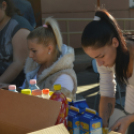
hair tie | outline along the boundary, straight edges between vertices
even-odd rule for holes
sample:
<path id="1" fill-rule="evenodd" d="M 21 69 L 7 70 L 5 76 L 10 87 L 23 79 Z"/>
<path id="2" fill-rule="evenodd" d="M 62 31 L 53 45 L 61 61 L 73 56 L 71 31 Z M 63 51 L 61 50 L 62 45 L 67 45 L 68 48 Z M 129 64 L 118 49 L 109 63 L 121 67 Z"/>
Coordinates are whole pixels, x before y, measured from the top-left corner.
<path id="1" fill-rule="evenodd" d="M 100 21 L 102 19 L 100 17 L 96 16 L 95 15 L 93 20 L 96 21 Z"/>
<path id="2" fill-rule="evenodd" d="M 44 23 L 43 27 L 47 28 L 49 27 L 45 24 Z"/>

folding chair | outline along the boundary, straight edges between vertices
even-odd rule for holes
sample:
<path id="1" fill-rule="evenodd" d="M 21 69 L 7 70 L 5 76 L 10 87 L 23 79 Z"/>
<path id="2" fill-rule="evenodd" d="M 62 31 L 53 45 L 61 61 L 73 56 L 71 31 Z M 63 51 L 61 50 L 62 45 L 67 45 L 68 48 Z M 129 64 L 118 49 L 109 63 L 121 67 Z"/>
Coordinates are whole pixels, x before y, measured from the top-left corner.
<path id="1" fill-rule="evenodd" d="M 93 58 L 92 63 L 93 71 L 98 75 L 97 78 L 97 82 L 99 82 L 99 75 L 96 63 L 96 60 L 94 59 Z M 97 103 L 99 96 L 99 92 L 98 92 L 95 98 L 94 107 L 95 111 L 96 109 Z"/>

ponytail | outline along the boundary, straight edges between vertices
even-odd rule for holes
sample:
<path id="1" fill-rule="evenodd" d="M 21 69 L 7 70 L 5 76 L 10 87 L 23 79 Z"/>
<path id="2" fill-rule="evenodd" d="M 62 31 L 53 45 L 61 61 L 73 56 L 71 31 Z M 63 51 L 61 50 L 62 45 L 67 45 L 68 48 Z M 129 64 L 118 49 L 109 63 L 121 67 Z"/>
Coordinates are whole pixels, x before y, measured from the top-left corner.
<path id="1" fill-rule="evenodd" d="M 45 20 L 45 24 L 42 26 L 35 29 L 31 32 L 30 33 L 27 38 L 27 39 L 31 39 L 36 38 L 38 39 L 37 43 L 38 43 L 42 44 L 41 43 L 45 45 L 49 43 L 49 41 L 53 41 L 54 45 L 56 45 L 57 46 L 59 51 L 61 52 L 61 48 L 63 43 L 62 42 L 62 37 L 58 24 L 56 20 L 50 17 Z"/>
<path id="2" fill-rule="evenodd" d="M 62 42 L 62 38 L 60 30 L 58 24 L 56 20 L 50 17 L 46 19 L 45 22 L 46 25 L 51 27 L 55 36 L 58 47 L 59 51 L 61 51 L 61 47 L 63 43 Z"/>

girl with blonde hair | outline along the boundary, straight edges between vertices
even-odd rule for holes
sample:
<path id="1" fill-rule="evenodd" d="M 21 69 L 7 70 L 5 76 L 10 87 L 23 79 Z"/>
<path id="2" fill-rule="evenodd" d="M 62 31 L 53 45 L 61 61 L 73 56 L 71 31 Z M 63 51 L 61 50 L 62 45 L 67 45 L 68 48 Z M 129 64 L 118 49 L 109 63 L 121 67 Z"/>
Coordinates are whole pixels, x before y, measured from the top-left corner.
<path id="1" fill-rule="evenodd" d="M 60 84 L 62 88 L 62 92 L 68 97 L 75 99 L 75 96 L 77 85 L 76 75 L 73 69 L 74 55 L 74 50 L 73 48 L 62 43 L 62 38 L 60 30 L 58 24 L 56 20 L 50 17 L 45 20 L 45 24 L 41 27 L 39 27 L 34 30 L 27 36 L 29 52 L 29 57 L 26 61 L 26 64 L 24 70 L 26 75 L 26 79 L 22 87 L 23 88 L 28 88 L 30 79 L 37 79 L 37 85 L 38 85 L 40 89 L 47 88 L 48 88 L 53 91 L 53 85 L 58 84 Z"/>

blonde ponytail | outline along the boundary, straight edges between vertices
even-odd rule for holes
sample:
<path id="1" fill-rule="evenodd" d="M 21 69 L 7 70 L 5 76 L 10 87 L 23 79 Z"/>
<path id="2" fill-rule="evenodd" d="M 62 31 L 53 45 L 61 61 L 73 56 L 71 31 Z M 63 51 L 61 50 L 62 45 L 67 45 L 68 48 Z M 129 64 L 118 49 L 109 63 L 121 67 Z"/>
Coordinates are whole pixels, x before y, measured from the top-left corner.
<path id="1" fill-rule="evenodd" d="M 62 44 L 63 44 L 62 40 L 62 36 L 60 31 L 59 26 L 56 20 L 51 17 L 47 17 L 49 18 L 46 18 L 45 23 L 46 25 L 51 27 L 55 36 L 58 47 L 59 51 L 61 51 Z"/>

